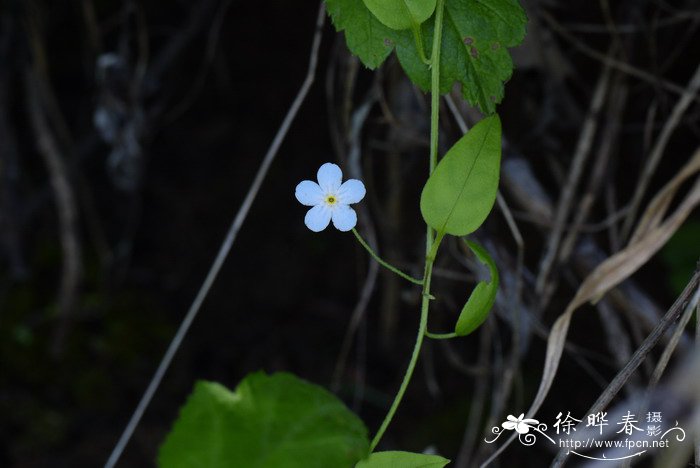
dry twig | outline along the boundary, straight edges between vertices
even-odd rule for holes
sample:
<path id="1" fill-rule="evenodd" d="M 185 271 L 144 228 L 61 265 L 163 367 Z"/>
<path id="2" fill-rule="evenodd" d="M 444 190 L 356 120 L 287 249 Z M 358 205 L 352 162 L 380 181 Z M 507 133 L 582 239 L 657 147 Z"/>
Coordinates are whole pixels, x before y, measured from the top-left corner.
<path id="1" fill-rule="evenodd" d="M 325 22 L 325 9 L 322 1 L 318 12 L 307 73 L 298 93 L 295 98 L 277 132 L 235 217 L 211 267 L 193 302 L 176 333 L 131 418 L 106 463 L 104 468 L 111 468 L 115 466 L 140 421 L 142 416 L 149 404 L 170 364 L 198 313 L 206 297 L 234 243 L 238 233 L 246 219 L 250 209 L 288 131 L 308 93 L 314 81 L 323 26 Z"/>

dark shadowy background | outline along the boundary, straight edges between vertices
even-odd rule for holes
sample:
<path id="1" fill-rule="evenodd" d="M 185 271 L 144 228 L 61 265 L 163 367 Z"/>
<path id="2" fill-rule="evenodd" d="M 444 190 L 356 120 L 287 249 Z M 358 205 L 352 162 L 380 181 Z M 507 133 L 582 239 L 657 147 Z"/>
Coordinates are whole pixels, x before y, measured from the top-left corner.
<path id="1" fill-rule="evenodd" d="M 105 462 L 197 291 L 269 145 L 305 75 L 318 4 L 314 2 L 39 0 L 6 0 L 0 4 L 0 467 L 95 467 Z M 491 427 L 527 408 L 539 384 L 547 331 L 593 266 L 625 244 L 618 232 L 651 147 L 680 97 L 661 81 L 685 88 L 700 60 L 700 6 L 697 1 L 527 1 L 530 20 L 528 41 L 514 52 L 516 69 L 500 109 L 506 141 L 502 190 L 524 238 L 524 269 L 516 274 L 517 246 L 498 207 L 476 236 L 496 257 L 505 282 L 495 313 L 478 333 L 449 343 L 428 343 L 404 403 L 380 447 L 421 451 L 430 446 L 463 466 L 484 459 L 492 448 L 482 442 Z M 376 74 L 357 65 L 327 20 L 324 30 L 315 84 L 292 127 L 220 275 L 122 458 L 121 466 L 152 466 L 159 446 L 197 378 L 219 381 L 232 388 L 250 370 L 288 371 L 335 390 L 375 432 L 404 373 L 418 326 L 420 290 L 381 271 L 345 364 L 334 379 L 341 345 L 367 276 L 368 258 L 351 235 L 330 229 L 317 235 L 303 226 L 304 209 L 293 197 L 295 184 L 313 178 L 320 163 L 332 161 L 365 180 L 369 194 L 361 206 L 359 228 L 389 259 L 419 277 L 424 233 L 417 200 L 427 175 L 428 100 L 407 82 L 393 56 Z M 696 211 L 664 250 L 627 282 L 620 301 L 582 309 L 575 319 L 555 387 L 538 416 L 551 424 L 559 410 L 581 416 L 653 326 L 634 315 L 660 316 L 684 287 L 700 254 L 700 222 Z M 552 294 L 545 300 L 533 291 L 542 253 L 550 238 L 553 208 L 559 200 L 606 55 L 614 63 L 608 87 L 575 203 L 589 184 L 607 129 L 613 132 L 591 210 L 570 258 L 554 266 Z M 457 241 L 446 245 L 434 279 L 436 300 L 429 324 L 432 331 L 448 331 L 474 282 L 474 266 Z M 693 101 L 674 132 L 641 206 L 676 173 L 698 146 L 700 105 Z M 527 448 L 516 444 L 499 459 L 502 466 L 546 466 L 553 456 L 545 447 Z M 445 104 L 441 145 L 443 152 L 461 133 Z M 643 387 L 652 364 L 630 381 L 627 393 Z M 468 123 L 479 118 L 453 95 Z M 602 317 L 604 307 L 620 327 L 612 329 Z M 645 74 L 631 75 L 620 62 Z M 519 276 L 523 293 L 513 294 Z M 678 353 L 689 352 L 686 338 Z"/>

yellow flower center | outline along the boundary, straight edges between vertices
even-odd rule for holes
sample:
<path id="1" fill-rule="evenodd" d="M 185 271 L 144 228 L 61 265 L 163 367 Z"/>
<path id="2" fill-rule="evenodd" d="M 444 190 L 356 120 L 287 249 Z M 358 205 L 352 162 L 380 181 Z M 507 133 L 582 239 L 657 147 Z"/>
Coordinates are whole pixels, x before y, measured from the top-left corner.
<path id="1" fill-rule="evenodd" d="M 333 195 L 327 195 L 325 201 L 328 205 L 333 205 L 337 203 L 337 198 Z"/>

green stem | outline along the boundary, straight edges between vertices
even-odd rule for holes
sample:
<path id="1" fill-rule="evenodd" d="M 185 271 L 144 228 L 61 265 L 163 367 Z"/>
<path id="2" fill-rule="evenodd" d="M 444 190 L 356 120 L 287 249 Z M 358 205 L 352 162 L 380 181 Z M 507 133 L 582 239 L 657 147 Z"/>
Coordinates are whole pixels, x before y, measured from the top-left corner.
<path id="1" fill-rule="evenodd" d="M 431 124 L 430 147 L 430 173 L 431 175 L 437 164 L 439 125 L 438 127 L 439 117 L 440 83 L 441 43 L 443 26 L 444 0 L 438 0 L 436 8 L 436 12 L 435 27 L 431 60 Z"/>
<path id="2" fill-rule="evenodd" d="M 419 285 L 423 285 L 423 281 L 415 278 L 401 271 L 397 268 L 382 259 L 378 255 L 367 243 L 361 236 L 357 230 L 353 227 L 352 231 L 355 236 L 359 242 L 378 263 L 389 270 L 401 277 L 415 284 Z"/>
<path id="3" fill-rule="evenodd" d="M 370 452 L 374 451 L 391 421 L 402 399 L 413 374 L 427 330 L 427 326 L 431 296 L 430 288 L 433 265 L 438 247 L 445 233 L 439 233 L 437 237 L 433 242 L 433 230 L 428 225 L 426 235 L 426 258 L 424 271 L 423 290 L 419 328 L 412 355 L 402 382 L 393 402 L 385 418 L 370 445 Z M 444 6 L 445 0 L 437 0 L 435 26 L 431 59 L 431 131 L 429 175 L 433 172 L 437 163 L 437 149 L 439 125 L 440 71 L 440 55 Z"/>
<path id="4" fill-rule="evenodd" d="M 373 439 L 370 445 L 370 452 L 374 451 L 391 421 L 404 395 L 415 368 L 427 327 L 428 315 L 430 300 L 430 285 L 434 258 L 427 257 L 425 267 L 425 284 L 424 284 L 419 328 L 411 358 L 402 382 L 391 406 L 385 418 Z M 435 244 L 438 245 L 442 239 L 442 235 L 436 239 Z"/>

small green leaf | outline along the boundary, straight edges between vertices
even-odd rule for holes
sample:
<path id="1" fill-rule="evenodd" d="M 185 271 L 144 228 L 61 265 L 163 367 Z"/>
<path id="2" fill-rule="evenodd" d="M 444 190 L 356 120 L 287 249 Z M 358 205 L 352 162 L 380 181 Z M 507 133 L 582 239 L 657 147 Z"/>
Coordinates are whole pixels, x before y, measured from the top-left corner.
<path id="1" fill-rule="evenodd" d="M 442 457 L 435 455 L 427 455 L 407 452 L 393 451 L 377 452 L 371 454 L 368 459 L 358 462 L 355 468 L 441 468 L 447 465 L 451 461 Z"/>
<path id="2" fill-rule="evenodd" d="M 378 67 L 388 56 L 394 48 L 397 41 L 412 40 L 410 32 L 399 32 L 391 29 L 380 22 L 360 0 L 325 0 L 328 13 L 337 31 L 344 31 L 346 43 L 351 52 L 360 58 L 364 65 L 371 69 Z"/>
<path id="3" fill-rule="evenodd" d="M 495 114 L 480 121 L 450 149 L 439 163 L 423 189 L 420 202 L 420 209 L 426 223 L 438 232 L 462 237 L 476 230 L 483 222 L 491 210 L 495 201 L 498 187 L 501 152 L 501 125 L 499 116 Z"/>
<path id="4" fill-rule="evenodd" d="M 495 301 L 497 291 L 499 282 L 499 276 L 495 263 L 486 250 L 481 246 L 475 242 L 466 240 L 466 243 L 482 264 L 488 267 L 490 274 L 490 282 L 482 281 L 478 283 L 463 308 L 458 319 L 455 329 L 456 336 L 465 336 L 469 334 L 479 327 L 486 319 Z"/>
<path id="5" fill-rule="evenodd" d="M 527 17 L 517 0 L 446 0 L 443 28 L 442 49 L 440 64 L 440 92 L 444 94 L 451 90 L 455 81 L 461 83 L 463 97 L 487 114 L 495 112 L 496 104 L 500 103 L 504 95 L 504 83 L 511 77 L 513 66 L 511 57 L 507 49 L 518 45 L 524 39 Z M 414 45 L 406 43 L 397 47 L 397 55 L 402 66 L 411 80 L 426 92 L 431 89 L 431 75 L 429 67 L 423 63 Z M 423 36 L 429 38 L 433 37 L 434 19 L 423 23 Z M 426 40 L 425 48 L 430 46 L 431 40 Z"/>
<path id="6" fill-rule="evenodd" d="M 433 13 L 435 9 L 437 0 L 362 0 L 367 7 L 379 21 L 390 28 L 397 30 L 409 29 L 415 25 L 419 25 L 429 18 Z"/>
<path id="7" fill-rule="evenodd" d="M 214 382 L 199 381 L 159 452 L 158 465 L 162 468 L 187 468 L 195 466 L 205 466 L 209 468 L 239 467 L 268 468 L 350 467 L 367 455 L 369 448 L 367 430 L 361 420 L 333 395 L 321 387 L 302 380 L 290 374 L 282 373 L 269 375 L 259 372 L 247 376 L 233 392 Z"/>

